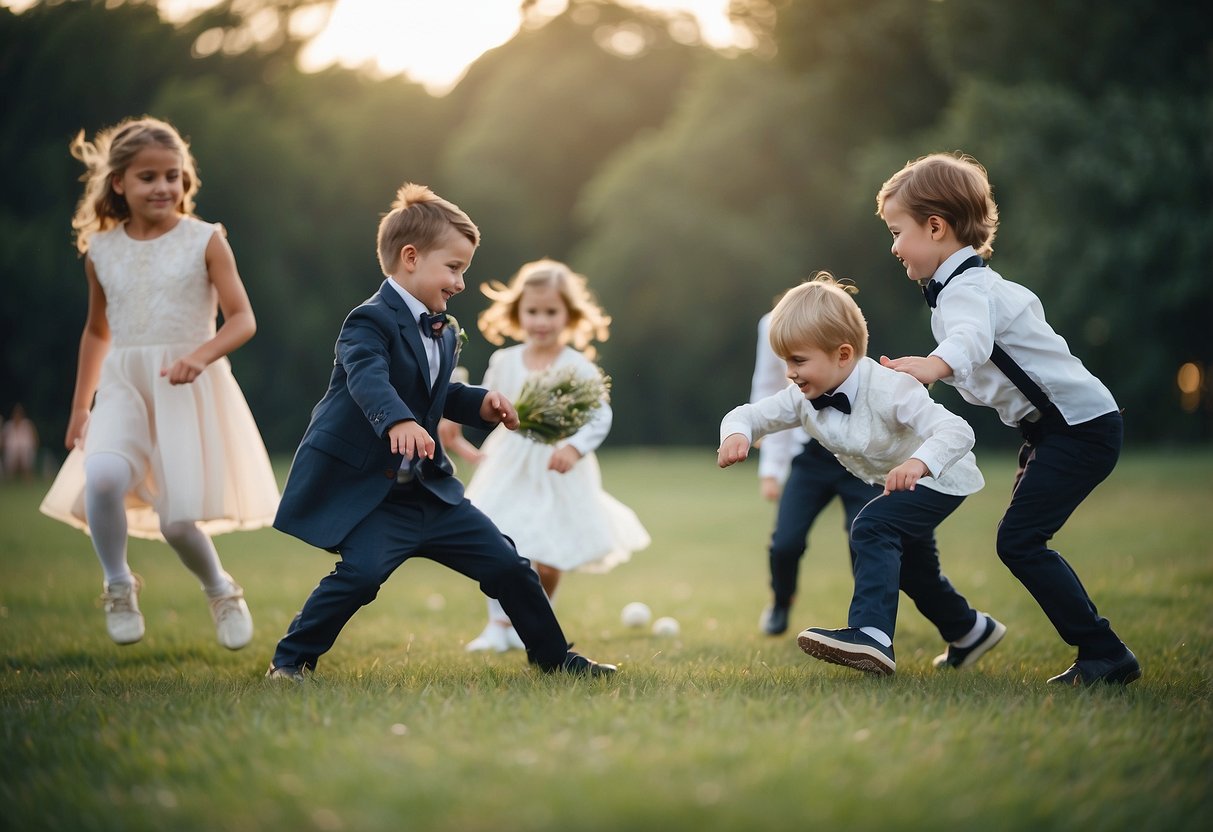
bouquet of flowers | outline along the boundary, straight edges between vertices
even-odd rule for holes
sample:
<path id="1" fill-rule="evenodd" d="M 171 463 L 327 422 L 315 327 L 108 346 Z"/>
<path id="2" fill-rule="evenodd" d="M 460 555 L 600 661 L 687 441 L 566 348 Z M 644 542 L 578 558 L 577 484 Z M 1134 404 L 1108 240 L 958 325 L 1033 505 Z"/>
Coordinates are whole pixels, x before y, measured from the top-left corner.
<path id="1" fill-rule="evenodd" d="M 514 404 L 520 420 L 519 430 L 529 439 L 546 444 L 554 444 L 574 434 L 589 421 L 600 405 L 609 398 L 610 378 L 599 370 L 595 376 L 578 375 L 576 366 L 538 373 L 527 380 Z"/>

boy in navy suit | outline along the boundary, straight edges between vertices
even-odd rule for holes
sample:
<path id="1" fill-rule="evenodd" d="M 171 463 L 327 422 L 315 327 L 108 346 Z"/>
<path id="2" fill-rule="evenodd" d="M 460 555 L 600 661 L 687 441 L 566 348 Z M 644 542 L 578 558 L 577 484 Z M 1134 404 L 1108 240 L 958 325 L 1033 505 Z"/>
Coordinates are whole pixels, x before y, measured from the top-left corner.
<path id="1" fill-rule="evenodd" d="M 544 671 L 605 676 L 616 670 L 572 652 L 533 569 L 495 525 L 463 496 L 463 489 L 437 437 L 441 417 L 487 431 L 499 423 L 516 429 L 519 419 L 511 403 L 500 393 L 449 381 L 463 334 L 446 314 L 448 300 L 464 289 L 463 276 L 479 243 L 479 230 L 462 210 L 420 185 L 405 184 L 378 228 L 378 256 L 386 279 L 377 293 L 354 309 L 344 322 L 335 347 L 335 361 L 328 390 L 314 410 L 291 467 L 274 526 L 313 545 L 340 554 L 340 561 L 313 591 L 278 644 L 267 677 L 300 680 L 313 669 L 355 611 L 375 598 L 381 585 L 407 558 L 423 555 L 478 581 L 483 593 L 500 601 L 526 646 L 529 661 Z"/>
<path id="2" fill-rule="evenodd" d="M 1142 675 L 1138 661 L 1097 610 L 1072 567 L 1047 544 L 1087 495 L 1114 469 L 1123 439 L 1122 417 L 1110 391 L 1070 351 L 1066 341 L 1047 323 L 1040 300 L 1027 288 L 1006 280 L 986 266 L 998 224 L 998 211 L 985 170 L 972 156 L 933 153 L 910 163 L 884 183 L 877 197 L 877 211 L 893 235 L 892 253 L 905 266 L 908 278 L 921 281 L 938 347 L 927 357 L 881 358 L 881 363 L 927 384 L 940 380 L 955 387 L 967 402 L 994 408 L 1004 423 L 1019 428 L 1024 439 L 1012 499 L 998 527 L 996 546 L 999 557 L 1033 596 L 1063 639 L 1077 649 L 1077 659 L 1068 670 L 1049 679 L 1049 683 L 1087 686 L 1098 683 L 1129 684 Z"/>

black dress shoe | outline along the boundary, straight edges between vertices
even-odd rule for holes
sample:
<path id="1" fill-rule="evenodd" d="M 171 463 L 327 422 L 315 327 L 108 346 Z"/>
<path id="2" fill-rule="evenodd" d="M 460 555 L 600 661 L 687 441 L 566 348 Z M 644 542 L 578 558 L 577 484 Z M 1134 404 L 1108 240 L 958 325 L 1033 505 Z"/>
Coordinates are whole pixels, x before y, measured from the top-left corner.
<path id="1" fill-rule="evenodd" d="M 1124 656 L 1113 659 L 1094 659 L 1078 660 L 1065 672 L 1049 679 L 1047 683 L 1074 686 L 1089 686 L 1100 683 L 1127 685 L 1141 677 L 1141 667 L 1134 654 L 1126 649 Z"/>
<path id="2" fill-rule="evenodd" d="M 301 668 L 290 666 L 275 666 L 271 664 L 265 675 L 266 678 L 299 683 L 305 682 L 305 671 Z"/>
<path id="3" fill-rule="evenodd" d="M 574 675 L 586 675 L 594 677 L 612 676 L 617 670 L 616 666 L 609 664 L 599 663 L 589 659 L 577 653 L 570 651 L 561 665 L 548 672 L 558 671 Z"/>
<path id="4" fill-rule="evenodd" d="M 790 605 L 783 605 L 774 603 L 764 609 L 760 621 L 761 630 L 768 635 L 775 636 L 785 633 L 788 629 L 789 623 Z"/>

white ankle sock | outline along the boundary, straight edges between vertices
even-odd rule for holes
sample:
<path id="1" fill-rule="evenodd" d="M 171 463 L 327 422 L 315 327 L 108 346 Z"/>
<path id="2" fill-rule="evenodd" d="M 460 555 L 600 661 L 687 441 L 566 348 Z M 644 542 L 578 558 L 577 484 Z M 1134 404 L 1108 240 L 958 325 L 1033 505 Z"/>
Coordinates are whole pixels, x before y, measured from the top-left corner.
<path id="1" fill-rule="evenodd" d="M 950 643 L 959 648 L 966 648 L 971 646 L 976 643 L 984 632 L 986 627 L 987 617 L 984 613 L 978 612 L 975 623 L 971 631 L 962 638 L 956 641 Z"/>
<path id="2" fill-rule="evenodd" d="M 885 633 L 877 628 L 864 626 L 860 628 L 860 631 L 868 635 L 879 643 L 885 647 L 891 647 L 892 641 L 890 637 Z"/>

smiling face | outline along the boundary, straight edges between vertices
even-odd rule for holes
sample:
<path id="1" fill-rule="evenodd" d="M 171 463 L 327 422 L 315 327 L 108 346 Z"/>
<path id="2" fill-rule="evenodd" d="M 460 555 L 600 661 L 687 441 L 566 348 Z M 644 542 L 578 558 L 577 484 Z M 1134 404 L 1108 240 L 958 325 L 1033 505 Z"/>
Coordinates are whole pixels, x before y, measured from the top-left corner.
<path id="1" fill-rule="evenodd" d="M 855 353 L 850 344 L 844 344 L 830 351 L 806 345 L 797 346 L 785 359 L 787 378 L 797 385 L 807 400 L 833 391 L 848 378 L 853 369 Z"/>
<path id="2" fill-rule="evenodd" d="M 541 348 L 551 348 L 561 344 L 569 321 L 569 309 L 559 289 L 550 283 L 527 286 L 519 297 L 517 311 L 520 326 L 526 337 L 527 342 L 533 346 Z"/>
<path id="3" fill-rule="evenodd" d="M 410 243 L 401 248 L 400 264 L 391 276 L 409 293 L 424 304 L 431 313 L 446 312 L 449 299 L 465 289 L 463 276 L 470 264 L 476 248 L 473 242 L 452 227 L 431 250 L 422 252 Z"/>
<path id="4" fill-rule="evenodd" d="M 113 176 L 111 183 L 114 191 L 125 198 L 131 217 L 131 223 L 138 228 L 154 228 L 173 223 L 183 211 L 183 200 L 185 189 L 183 178 L 183 159 L 178 151 L 156 144 L 150 144 L 137 152 L 127 167 L 120 173 Z"/>
<path id="5" fill-rule="evenodd" d="M 933 215 L 921 222 L 903 208 L 898 197 L 891 197 L 884 202 L 881 216 L 893 237 L 891 252 L 904 266 L 909 278 L 916 281 L 931 278 L 937 269 L 959 246 L 950 228 L 942 218 Z"/>

